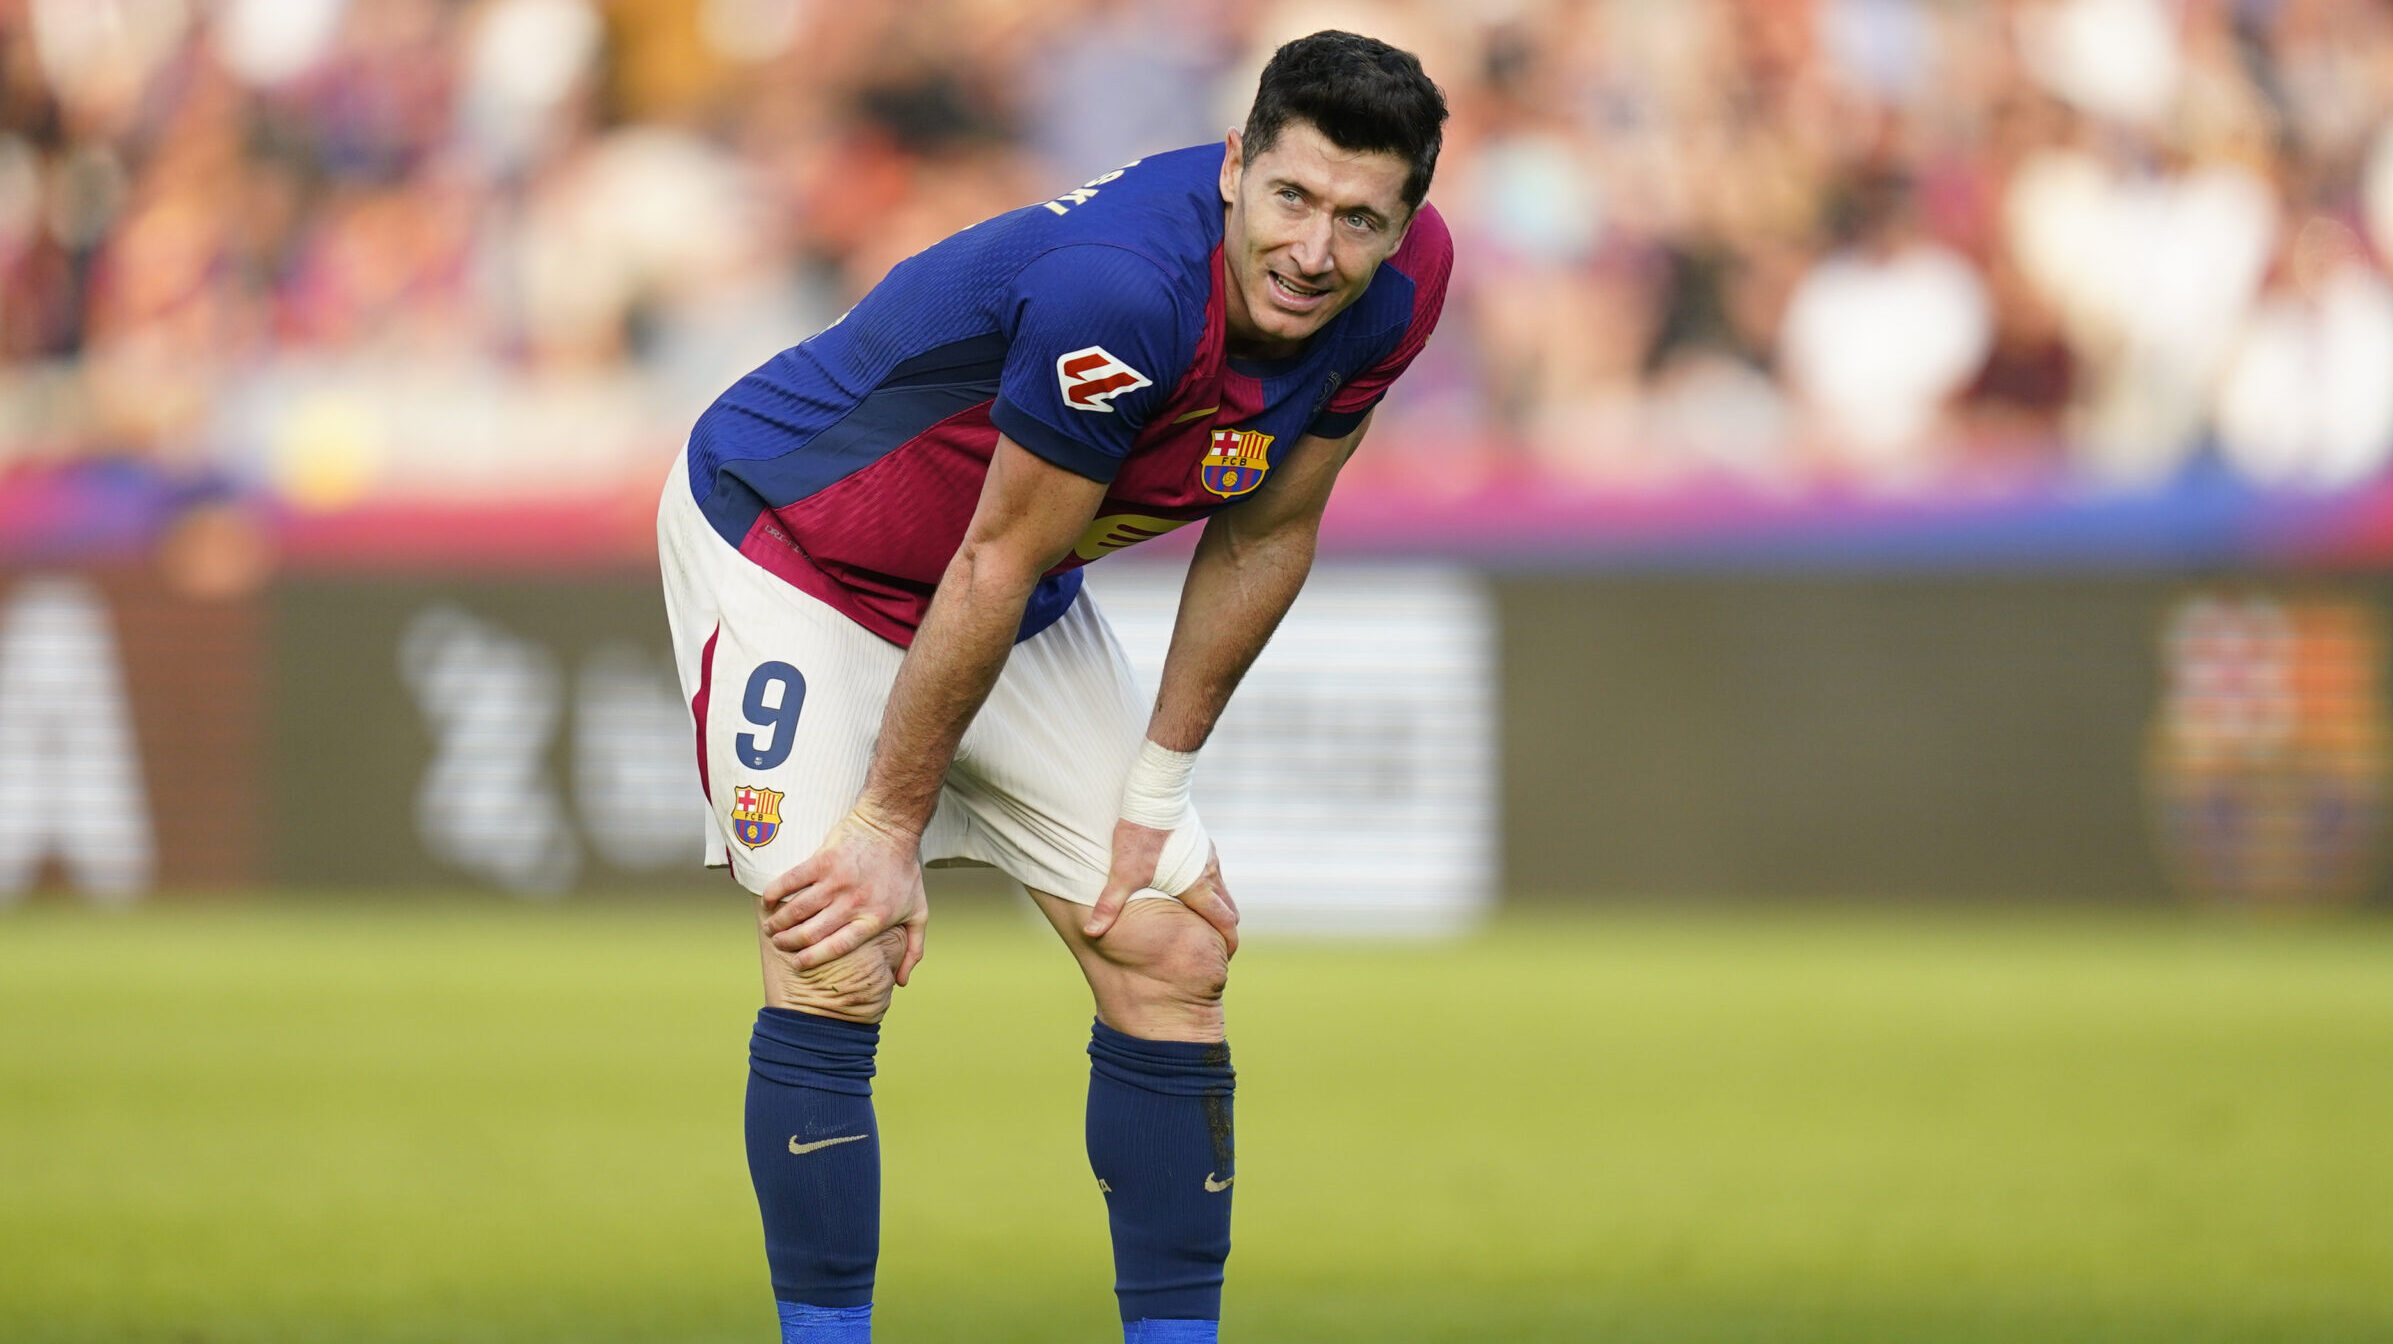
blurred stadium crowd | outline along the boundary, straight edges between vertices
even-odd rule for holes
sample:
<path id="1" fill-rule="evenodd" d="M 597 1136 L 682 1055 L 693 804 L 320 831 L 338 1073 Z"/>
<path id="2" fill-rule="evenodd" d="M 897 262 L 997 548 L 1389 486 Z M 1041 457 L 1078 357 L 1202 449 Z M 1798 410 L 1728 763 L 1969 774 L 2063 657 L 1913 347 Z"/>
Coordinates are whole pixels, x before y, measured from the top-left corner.
<path id="1" fill-rule="evenodd" d="M 697 409 L 735 375 L 829 321 L 898 259 L 975 219 L 1051 196 L 1143 152 L 1220 137 L 1275 42 L 1323 26 L 1365 29 L 1420 53 L 1455 110 L 1434 200 L 1454 224 L 1461 265 L 1440 338 L 1401 388 L 1360 474 L 1445 485 L 1519 472 L 1560 489 L 1637 494 L 1723 487 L 1776 496 L 2164 489 L 2200 464 L 2264 489 L 2335 490 L 2377 477 L 2393 447 L 2393 9 L 2373 0 L 1657 0 L 1177 4 L 1151 0 L 0 0 L 0 484 L 83 470 L 195 483 L 307 513 L 382 501 L 564 499 L 645 494 Z"/>

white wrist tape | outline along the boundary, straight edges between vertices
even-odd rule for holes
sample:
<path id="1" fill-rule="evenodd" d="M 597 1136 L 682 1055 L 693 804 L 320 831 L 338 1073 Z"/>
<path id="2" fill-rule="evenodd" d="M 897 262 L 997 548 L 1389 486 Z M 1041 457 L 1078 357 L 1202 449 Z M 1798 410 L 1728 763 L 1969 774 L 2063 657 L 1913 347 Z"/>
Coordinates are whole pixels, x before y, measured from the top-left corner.
<path id="1" fill-rule="evenodd" d="M 1197 753 L 1167 750 L 1151 741 L 1144 741 L 1124 784 L 1121 819 L 1168 832 L 1151 885 L 1135 895 L 1153 893 L 1176 898 L 1195 884 L 1208 866 L 1212 844 L 1191 802 L 1191 779 Z"/>
<path id="2" fill-rule="evenodd" d="M 1191 781 L 1197 753 L 1172 751 L 1146 739 L 1125 780 L 1120 815 L 1123 820 L 1171 832 L 1185 823 L 1191 813 Z"/>

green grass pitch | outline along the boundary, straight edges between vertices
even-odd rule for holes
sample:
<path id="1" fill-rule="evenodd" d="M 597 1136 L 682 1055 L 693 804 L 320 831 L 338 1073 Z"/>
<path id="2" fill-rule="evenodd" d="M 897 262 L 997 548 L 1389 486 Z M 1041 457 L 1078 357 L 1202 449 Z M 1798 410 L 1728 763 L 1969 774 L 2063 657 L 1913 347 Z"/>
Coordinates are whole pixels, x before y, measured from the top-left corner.
<path id="1" fill-rule="evenodd" d="M 2304 1341 L 2393 1339 L 2393 927 L 2362 919 L 2282 928 L 2182 917 L 2178 915 L 1518 915 L 1456 946 L 1254 942 L 1232 974 L 1241 1164 L 1225 1338 L 1248 1344 L 1441 1341 Z M 756 973 L 740 906 L 504 905 L 383 899 L 359 909 L 286 901 L 95 914 L 46 902 L 0 915 L 0 1340 L 164 1344 L 246 1341 L 767 1341 L 774 1333 L 737 1126 Z M 890 1018 L 878 1091 L 887 1162 L 881 1339 L 1040 1344 L 1115 1339 L 1101 1204 L 1079 1148 L 1087 1007 L 1067 958 L 1029 918 L 964 901 L 934 919 L 930 958 Z"/>

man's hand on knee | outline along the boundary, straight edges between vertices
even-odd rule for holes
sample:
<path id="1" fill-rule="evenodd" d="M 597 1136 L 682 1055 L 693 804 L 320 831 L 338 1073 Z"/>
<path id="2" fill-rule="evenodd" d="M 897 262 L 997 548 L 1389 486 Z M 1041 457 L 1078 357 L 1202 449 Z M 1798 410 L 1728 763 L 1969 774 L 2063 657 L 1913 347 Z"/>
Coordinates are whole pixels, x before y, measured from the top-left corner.
<path id="1" fill-rule="evenodd" d="M 1153 886 L 1169 832 L 1127 820 L 1116 823 L 1107 884 L 1081 930 L 1090 939 L 1102 939 L 1113 928 L 1135 892 Z M 1199 879 L 1176 897 L 1217 931 L 1231 954 L 1236 950 L 1239 913 L 1223 882 L 1217 850 L 1208 843 L 1206 867 Z"/>
<path id="2" fill-rule="evenodd" d="M 762 892 L 764 937 L 776 948 L 792 955 L 792 968 L 807 972 L 846 956 L 887 931 L 903 929 L 904 950 L 894 969 L 895 984 L 903 986 L 923 955 L 928 912 L 916 838 L 853 811 L 832 830 L 814 854 L 768 882 Z"/>
<path id="3" fill-rule="evenodd" d="M 890 1005 L 896 985 L 895 974 L 907 947 L 903 928 L 885 931 L 854 951 L 813 968 L 799 969 L 795 955 L 765 944 L 766 1001 L 769 1005 L 865 1024 L 880 1022 Z M 766 907 L 760 902 L 760 918 Z"/>

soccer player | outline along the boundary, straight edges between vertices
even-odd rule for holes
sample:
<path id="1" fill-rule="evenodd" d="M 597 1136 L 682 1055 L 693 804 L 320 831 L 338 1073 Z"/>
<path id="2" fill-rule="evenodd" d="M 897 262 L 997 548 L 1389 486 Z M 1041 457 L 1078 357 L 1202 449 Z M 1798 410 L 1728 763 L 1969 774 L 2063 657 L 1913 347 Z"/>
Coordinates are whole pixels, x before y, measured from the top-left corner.
<path id="1" fill-rule="evenodd" d="M 926 862 L 990 863 L 1021 880 L 1078 962 L 1096 1001 L 1085 1139 L 1112 1228 L 1117 1297 L 1129 1344 L 1215 1341 L 1235 1167 L 1223 993 L 1239 917 L 1188 791 L 1197 750 L 1307 575 L 1329 489 L 1386 390 L 1422 347 L 1437 320 L 1452 256 L 1448 230 L 1425 201 L 1441 140 L 1444 100 L 1412 55 L 1353 33 L 1321 32 L 1281 47 L 1265 69 L 1248 120 L 1221 143 L 1159 154 L 959 233 L 900 264 L 841 320 L 738 381 L 701 418 L 665 492 L 658 525 L 669 618 L 714 819 L 710 857 L 755 894 L 766 1002 L 752 1034 L 746 1141 L 785 1342 L 843 1344 L 868 1340 L 879 1226 L 879 1141 L 869 1094 L 880 1020 L 924 953 Z M 1124 656 L 1080 582 L 1086 561 L 1202 519 L 1156 704 L 1138 704 Z"/>

